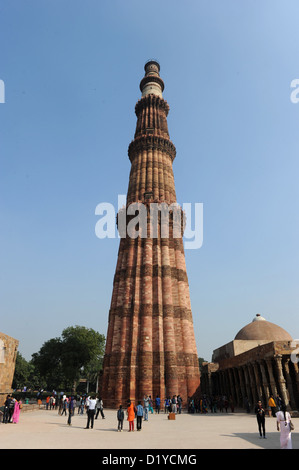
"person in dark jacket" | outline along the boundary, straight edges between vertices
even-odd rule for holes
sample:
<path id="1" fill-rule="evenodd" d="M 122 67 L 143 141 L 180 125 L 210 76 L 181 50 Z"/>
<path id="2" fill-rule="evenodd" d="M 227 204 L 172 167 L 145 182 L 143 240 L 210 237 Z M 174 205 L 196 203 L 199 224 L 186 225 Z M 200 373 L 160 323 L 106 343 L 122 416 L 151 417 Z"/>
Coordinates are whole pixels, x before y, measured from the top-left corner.
<path id="1" fill-rule="evenodd" d="M 258 427 L 260 435 L 260 438 L 266 438 L 265 425 L 265 411 L 262 405 L 262 401 L 258 401 L 257 405 L 255 407 L 255 412 L 257 419 Z"/>
<path id="2" fill-rule="evenodd" d="M 124 412 L 122 408 L 122 405 L 120 405 L 118 410 L 117 413 L 118 427 L 118 431 L 121 432 L 123 431 Z"/>
<path id="3" fill-rule="evenodd" d="M 10 420 L 10 412 L 11 404 L 12 400 L 10 395 L 7 395 L 7 397 L 4 404 L 3 417 L 3 423 L 8 423 Z"/>

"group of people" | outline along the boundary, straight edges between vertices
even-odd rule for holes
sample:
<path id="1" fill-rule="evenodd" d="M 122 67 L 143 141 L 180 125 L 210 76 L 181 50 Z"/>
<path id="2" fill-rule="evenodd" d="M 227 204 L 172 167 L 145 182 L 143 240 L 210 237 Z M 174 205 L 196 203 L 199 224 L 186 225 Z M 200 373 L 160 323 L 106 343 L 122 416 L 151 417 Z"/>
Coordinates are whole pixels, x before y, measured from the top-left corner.
<path id="1" fill-rule="evenodd" d="M 67 423 L 71 426 L 71 421 L 78 403 L 78 414 L 83 414 L 85 409 L 87 416 L 87 423 L 85 429 L 93 428 L 95 419 L 101 414 L 102 419 L 105 419 L 103 401 L 101 397 L 97 396 L 89 396 L 85 395 L 76 397 L 72 396 L 68 397 L 62 393 L 59 398 L 53 394 L 46 399 L 46 409 L 52 409 L 59 408 L 58 413 L 62 416 L 63 414 L 68 415 Z M 276 417 L 277 429 L 280 433 L 280 443 L 282 449 L 292 449 L 292 444 L 291 433 L 293 429 L 291 417 L 283 401 L 278 394 L 276 398 L 272 394 L 268 401 L 268 408 L 264 407 L 260 399 L 256 404 L 254 410 L 256 416 L 260 438 L 266 438 L 266 432 L 265 419 L 267 412 L 269 416 Z M 161 411 L 162 401 L 158 395 L 153 401 L 150 395 L 145 395 L 143 401 L 139 400 L 136 406 L 133 401 L 128 400 L 126 414 L 129 425 L 129 432 L 134 431 L 134 421 L 137 420 L 137 431 L 142 431 L 142 421 L 148 421 L 150 413 L 153 414 L 155 405 L 155 411 L 158 415 Z M 229 399 L 224 395 L 209 397 L 205 395 L 197 401 L 192 398 L 188 397 L 188 412 L 193 413 L 197 412 L 202 413 L 207 413 L 209 408 L 212 412 L 223 411 L 227 412 L 229 407 L 234 411 L 233 399 Z M 3 423 L 18 423 L 22 406 L 22 402 L 19 398 L 15 398 L 11 395 L 7 395 L 3 409 Z M 181 413 L 182 407 L 182 399 L 180 395 L 173 395 L 173 397 L 165 397 L 164 402 L 164 413 Z M 123 426 L 125 415 L 122 404 L 117 411 L 117 428 L 119 432 L 123 431 Z M 252 409 L 248 399 L 247 398 L 245 405 L 248 413 Z"/>
<path id="2" fill-rule="evenodd" d="M 268 401 L 269 412 L 269 416 L 276 417 L 277 430 L 280 431 L 280 441 L 281 449 L 292 449 L 292 442 L 291 433 L 293 429 L 293 425 L 290 413 L 288 412 L 285 404 L 282 399 L 278 396 L 275 400 L 272 394 Z M 255 406 L 255 412 L 257 419 L 258 427 L 260 438 L 266 438 L 266 428 L 265 424 L 266 410 L 260 399 Z"/>
<path id="3" fill-rule="evenodd" d="M 205 414 L 209 412 L 213 413 L 220 412 L 228 412 L 229 408 L 233 413 L 235 408 L 233 399 L 230 396 L 229 398 L 223 394 L 211 396 L 204 395 L 197 399 L 190 397 L 188 399 L 188 413 L 200 413 Z"/>
<path id="4" fill-rule="evenodd" d="M 153 404 L 153 401 L 150 395 L 144 395 L 143 401 L 139 400 L 136 406 L 132 400 L 128 400 L 127 405 L 126 414 L 129 425 L 129 432 L 134 431 L 134 422 L 136 418 L 136 422 L 137 432 L 142 430 L 142 421 L 148 421 L 149 417 L 149 413 L 153 414 L 154 410 L 153 405 L 155 406 L 155 410 L 156 414 L 159 414 L 161 410 L 161 398 L 157 395 Z M 181 413 L 182 407 L 182 399 L 180 395 L 173 395 L 173 397 L 165 397 L 164 402 L 164 414 L 173 413 Z M 125 417 L 125 413 L 122 405 L 120 405 L 117 413 L 118 431 L 121 432 L 123 431 L 123 425 Z"/>
<path id="5" fill-rule="evenodd" d="M 93 428 L 94 424 L 94 420 L 98 418 L 99 414 L 101 414 L 102 419 L 105 419 L 103 408 L 103 401 L 101 397 L 95 396 L 84 396 L 79 398 L 78 414 L 83 414 L 85 409 L 87 416 L 87 423 L 85 429 Z M 62 399 L 62 410 L 61 415 L 68 410 L 68 425 L 71 425 L 72 416 L 74 416 L 77 403 L 77 401 L 74 396 L 69 397 L 63 396 Z"/>
<path id="6" fill-rule="evenodd" d="M 20 411 L 22 407 L 22 402 L 19 398 L 15 398 L 11 395 L 7 395 L 4 405 L 3 413 L 3 417 L 2 419 L 4 424 L 11 423 L 17 424 L 19 421 Z"/>

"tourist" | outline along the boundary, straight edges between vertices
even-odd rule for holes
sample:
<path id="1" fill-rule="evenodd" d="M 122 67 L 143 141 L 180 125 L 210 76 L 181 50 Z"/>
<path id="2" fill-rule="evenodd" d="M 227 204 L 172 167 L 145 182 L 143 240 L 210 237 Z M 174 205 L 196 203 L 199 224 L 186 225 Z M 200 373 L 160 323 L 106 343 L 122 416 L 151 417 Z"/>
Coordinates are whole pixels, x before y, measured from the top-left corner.
<path id="1" fill-rule="evenodd" d="M 228 408 L 229 404 L 228 400 L 226 396 L 224 396 L 224 407 L 226 411 L 226 414 L 228 412 Z"/>
<path id="2" fill-rule="evenodd" d="M 274 418 L 276 414 L 276 404 L 274 400 L 273 395 L 271 395 L 268 402 L 269 410 L 269 416 L 271 416 L 271 413 Z"/>
<path id="3" fill-rule="evenodd" d="M 88 408 L 87 415 L 88 416 L 87 423 L 85 429 L 89 429 L 89 427 L 90 425 L 92 429 L 93 428 L 94 422 L 95 413 L 96 409 L 96 400 L 94 396 L 90 396 L 92 397 L 88 397 L 86 404 L 87 410 Z"/>
<path id="4" fill-rule="evenodd" d="M 46 409 L 48 410 L 49 409 L 49 405 L 50 397 L 49 394 L 46 399 Z"/>
<path id="5" fill-rule="evenodd" d="M 176 395 L 173 395 L 171 402 L 171 409 L 172 413 L 176 413 L 177 409 L 176 400 Z"/>
<path id="6" fill-rule="evenodd" d="M 127 414 L 127 419 L 129 423 L 129 432 L 134 431 L 134 422 L 135 416 L 134 403 L 129 401 L 128 403 Z"/>
<path id="7" fill-rule="evenodd" d="M 144 403 L 144 420 L 147 421 L 148 421 L 149 405 L 149 397 L 147 396 L 145 396 L 143 401 Z"/>
<path id="8" fill-rule="evenodd" d="M 208 413 L 208 402 L 206 396 L 204 396 L 202 402 L 202 409 L 204 414 Z"/>
<path id="9" fill-rule="evenodd" d="M 156 400 L 155 398 L 156 413 L 158 413 L 159 415 L 160 410 L 160 406 L 161 402 L 160 398 L 157 394 Z"/>
<path id="10" fill-rule="evenodd" d="M 250 413 L 251 409 L 251 407 L 248 397 L 245 397 L 244 405 L 246 409 L 246 412 L 249 413 Z"/>
<path id="11" fill-rule="evenodd" d="M 230 406 L 232 414 L 234 411 L 234 401 L 232 396 L 230 396 L 229 401 Z"/>
<path id="12" fill-rule="evenodd" d="M 63 414 L 67 415 L 68 399 L 66 398 L 65 399 L 64 398 L 62 402 L 62 406 L 61 417 Z"/>
<path id="13" fill-rule="evenodd" d="M 164 412 L 168 414 L 169 410 L 169 401 L 167 396 L 164 401 Z"/>
<path id="14" fill-rule="evenodd" d="M 8 394 L 4 403 L 3 418 L 3 423 L 5 423 L 5 424 L 9 422 L 9 412 L 11 400 L 11 396 L 9 395 Z"/>
<path id="15" fill-rule="evenodd" d="M 100 413 L 101 413 L 102 419 L 106 419 L 105 418 L 103 410 L 103 402 L 101 397 L 99 397 L 98 399 L 97 397 L 96 411 L 97 409 L 95 419 L 97 419 L 99 414 Z"/>
<path id="16" fill-rule="evenodd" d="M 118 428 L 118 432 L 122 432 L 123 430 L 124 413 L 123 408 L 122 410 L 122 405 L 120 405 L 118 410 L 117 412 Z"/>
<path id="17" fill-rule="evenodd" d="M 67 424 L 70 425 L 71 425 L 71 419 L 74 414 L 74 408 L 75 410 L 74 402 L 74 398 L 72 395 L 69 400 L 67 404 L 68 410 L 68 419 Z"/>
<path id="18" fill-rule="evenodd" d="M 177 397 L 178 413 L 181 414 L 182 406 L 182 399 L 180 395 L 177 396 Z"/>
<path id="19" fill-rule="evenodd" d="M 282 398 L 278 395 L 277 394 L 276 401 L 276 402 L 278 410 L 281 410 L 283 406 L 284 403 L 283 402 Z"/>
<path id="20" fill-rule="evenodd" d="M 85 397 L 81 397 L 81 395 L 79 399 L 78 414 L 83 414 L 84 412 L 85 401 Z"/>
<path id="21" fill-rule="evenodd" d="M 14 409 L 12 417 L 12 423 L 13 423 L 17 424 L 19 421 L 20 411 L 22 407 L 22 402 L 19 397 L 17 400 L 16 398 L 14 405 Z"/>
<path id="22" fill-rule="evenodd" d="M 169 403 L 168 408 L 168 412 L 171 413 L 172 409 L 172 400 L 170 396 L 168 398 L 168 405 Z"/>
<path id="23" fill-rule="evenodd" d="M 149 397 L 149 413 L 150 411 L 152 415 L 154 411 L 153 410 L 153 402 L 150 394 Z"/>
<path id="24" fill-rule="evenodd" d="M 136 414 L 137 416 L 137 431 L 141 431 L 142 427 L 143 409 L 142 404 L 141 406 L 141 401 L 139 401 L 137 406 L 137 410 Z"/>
<path id="25" fill-rule="evenodd" d="M 281 409 L 281 411 L 276 412 L 277 424 L 277 428 L 278 432 L 280 429 L 280 441 L 281 449 L 292 449 L 292 444 L 291 431 L 294 429 L 292 424 L 291 419 L 290 413 L 286 411 L 286 407 L 283 403 Z"/>
<path id="26" fill-rule="evenodd" d="M 260 437 L 261 438 L 266 438 L 265 427 L 265 411 L 262 405 L 262 402 L 260 401 L 259 400 L 255 408 L 255 412 L 257 419 L 258 426 Z"/>
<path id="27" fill-rule="evenodd" d="M 192 413 L 190 414 L 194 413 L 194 400 L 190 397 L 188 397 L 188 413 Z"/>
<path id="28" fill-rule="evenodd" d="M 8 417 L 8 421 L 9 423 L 12 422 L 12 418 L 14 410 L 14 408 L 16 400 L 14 397 L 11 397 L 10 403 L 9 404 Z"/>

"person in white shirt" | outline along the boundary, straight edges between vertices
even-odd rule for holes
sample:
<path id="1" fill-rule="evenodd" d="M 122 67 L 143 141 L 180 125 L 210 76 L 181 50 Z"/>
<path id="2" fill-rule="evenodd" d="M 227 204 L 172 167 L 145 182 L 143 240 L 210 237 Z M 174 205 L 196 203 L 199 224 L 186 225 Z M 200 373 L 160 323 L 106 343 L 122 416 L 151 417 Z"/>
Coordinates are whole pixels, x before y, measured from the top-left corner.
<path id="1" fill-rule="evenodd" d="M 85 429 L 89 429 L 89 425 L 92 429 L 94 424 L 94 420 L 96 409 L 96 399 L 92 396 L 90 397 L 88 397 L 86 405 L 88 408 L 87 414 L 88 418 L 86 427 L 85 428 Z"/>

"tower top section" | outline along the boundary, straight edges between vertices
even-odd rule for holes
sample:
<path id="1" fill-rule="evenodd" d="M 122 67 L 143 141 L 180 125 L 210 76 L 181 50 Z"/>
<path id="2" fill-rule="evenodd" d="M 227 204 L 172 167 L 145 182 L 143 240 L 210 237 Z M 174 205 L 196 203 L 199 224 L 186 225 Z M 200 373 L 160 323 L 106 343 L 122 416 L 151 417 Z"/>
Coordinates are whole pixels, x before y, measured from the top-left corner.
<path id="1" fill-rule="evenodd" d="M 152 94 L 159 96 L 162 99 L 162 93 L 164 89 L 164 83 L 159 74 L 160 70 L 160 64 L 155 60 L 151 60 L 146 63 L 144 67 L 145 71 L 145 75 L 140 83 L 140 89 L 142 93 L 142 97 L 147 95 Z"/>

